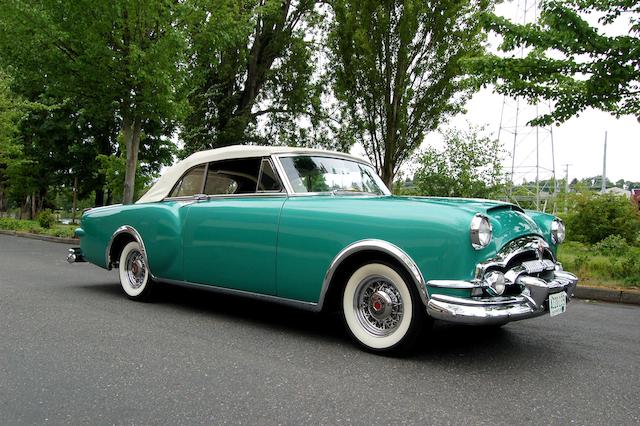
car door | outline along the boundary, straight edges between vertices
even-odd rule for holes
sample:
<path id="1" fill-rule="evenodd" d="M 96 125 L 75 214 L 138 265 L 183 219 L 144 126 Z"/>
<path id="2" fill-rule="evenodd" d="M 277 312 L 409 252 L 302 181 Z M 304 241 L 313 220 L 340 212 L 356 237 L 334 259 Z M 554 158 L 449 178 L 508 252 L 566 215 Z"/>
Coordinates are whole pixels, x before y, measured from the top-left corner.
<path id="1" fill-rule="evenodd" d="M 205 171 L 204 193 L 208 198 L 203 197 L 184 207 L 188 209 L 183 230 L 184 266 L 185 281 L 194 283 L 205 284 L 252 292 L 272 295 L 276 294 L 276 253 L 279 218 L 286 196 L 269 158 L 253 158 L 225 160 L 209 163 Z"/>

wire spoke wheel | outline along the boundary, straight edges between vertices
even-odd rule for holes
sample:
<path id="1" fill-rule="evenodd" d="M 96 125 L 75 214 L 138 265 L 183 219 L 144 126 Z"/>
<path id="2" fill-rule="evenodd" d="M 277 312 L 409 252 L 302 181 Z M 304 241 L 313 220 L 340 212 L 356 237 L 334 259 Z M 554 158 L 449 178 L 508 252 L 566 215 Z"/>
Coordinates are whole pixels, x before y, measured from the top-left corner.
<path id="1" fill-rule="evenodd" d="M 420 312 L 421 306 L 415 289 L 410 287 L 409 281 L 404 278 L 402 272 L 389 265 L 381 263 L 368 263 L 355 270 L 348 279 L 343 292 L 342 304 L 343 314 L 348 331 L 357 342 L 367 349 L 376 352 L 399 351 L 408 347 L 412 344 L 425 316 L 424 312 Z"/>
<path id="2" fill-rule="evenodd" d="M 126 261 L 126 265 L 127 273 L 130 285 L 134 288 L 138 288 L 144 284 L 145 277 L 146 273 L 146 266 L 144 258 L 141 252 L 137 251 L 131 251 L 127 257 Z"/>
<path id="3" fill-rule="evenodd" d="M 403 314 L 403 306 L 402 297 L 400 293 L 393 283 L 383 277 L 371 277 L 362 281 L 356 290 L 356 296 L 353 301 L 358 304 L 355 308 L 357 311 L 357 317 L 363 327 L 372 334 L 376 336 L 386 336 L 394 332 L 402 320 Z"/>
<path id="4" fill-rule="evenodd" d="M 148 297 L 153 284 L 145 255 L 143 250 L 138 242 L 129 242 L 123 249 L 120 255 L 119 268 L 119 277 L 122 288 L 129 298 L 136 300 L 142 300 Z"/>

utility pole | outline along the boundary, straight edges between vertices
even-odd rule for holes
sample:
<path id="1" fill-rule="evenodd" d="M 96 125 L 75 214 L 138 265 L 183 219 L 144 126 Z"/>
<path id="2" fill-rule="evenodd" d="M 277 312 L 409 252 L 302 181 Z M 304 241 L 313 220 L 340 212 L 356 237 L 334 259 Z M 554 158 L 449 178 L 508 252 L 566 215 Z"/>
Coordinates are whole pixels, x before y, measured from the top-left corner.
<path id="1" fill-rule="evenodd" d="M 530 104 L 523 99 L 518 97 L 512 99 L 504 95 L 499 124 L 498 137 L 499 142 L 510 150 L 511 157 L 509 163 L 505 163 L 507 186 L 504 197 L 509 201 L 519 205 L 523 202 L 538 210 L 545 209 L 550 199 L 552 203 L 552 211 L 556 211 L 555 197 L 561 188 L 557 184 L 553 131 L 551 126 L 530 126 L 526 123 L 551 110 L 549 105 L 534 103 Z M 539 5 L 543 0 L 517 0 L 515 14 L 512 22 L 517 22 L 521 24 L 535 24 L 539 18 Z M 525 58 L 528 50 L 523 47 L 519 49 L 519 58 Z M 514 191 L 516 183 L 519 183 L 519 191 Z"/>
<path id="2" fill-rule="evenodd" d="M 564 164 L 565 170 L 565 193 L 564 208 L 564 212 L 567 213 L 567 198 L 569 191 L 569 166 L 573 165 L 571 164 Z"/>
<path id="3" fill-rule="evenodd" d="M 606 165 L 607 145 L 607 131 L 605 131 L 604 145 L 603 164 L 602 182 L 601 185 L 601 192 L 604 193 L 606 189 Z"/>

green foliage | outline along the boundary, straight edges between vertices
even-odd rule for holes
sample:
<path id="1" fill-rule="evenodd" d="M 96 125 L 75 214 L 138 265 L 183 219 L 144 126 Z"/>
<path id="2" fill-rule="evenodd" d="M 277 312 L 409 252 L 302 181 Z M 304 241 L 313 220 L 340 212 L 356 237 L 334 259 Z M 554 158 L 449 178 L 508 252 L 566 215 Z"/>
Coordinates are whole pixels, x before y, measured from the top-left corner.
<path id="1" fill-rule="evenodd" d="M 486 18 L 486 27 L 502 37 L 501 49 L 505 55 L 501 57 L 494 55 L 466 61 L 466 69 L 479 77 L 479 82 L 496 84 L 498 92 L 514 96 L 522 96 L 532 101 L 548 100 L 554 102 L 554 110 L 549 114 L 541 116 L 532 123 L 546 124 L 565 121 L 589 107 L 600 109 L 616 115 L 632 114 L 640 118 L 640 68 L 637 61 L 640 50 L 640 3 L 636 1 L 618 0 L 546 0 L 541 3 L 539 23 L 522 25 L 511 22 L 504 18 L 489 13 Z M 589 24 L 584 17 L 589 14 L 599 16 L 598 23 L 605 27 L 613 23 L 628 23 L 628 34 L 613 36 Z M 521 59 L 519 53 L 521 48 L 529 48 L 529 53 Z"/>
<path id="2" fill-rule="evenodd" d="M 567 230 L 567 237 L 572 240 L 595 244 L 612 235 L 617 235 L 630 244 L 636 244 L 640 231 L 640 214 L 628 198 L 609 194 L 596 194 L 586 193 L 574 197 L 573 205 L 565 219 Z"/>
<path id="3" fill-rule="evenodd" d="M 623 244 L 618 244 L 614 253 L 605 253 L 597 250 L 595 246 L 573 241 L 567 241 L 559 247 L 558 256 L 559 261 L 563 264 L 564 268 L 578 275 L 582 284 L 611 287 L 640 287 L 640 252 L 640 248 L 627 245 L 622 249 Z"/>
<path id="4" fill-rule="evenodd" d="M 50 143 L 66 150 L 66 162 L 53 169 L 44 164 L 40 169 L 48 171 L 40 176 L 56 175 L 69 185 L 75 175 L 85 176 L 92 187 L 83 188 L 84 193 L 102 193 L 102 179 L 86 168 L 98 154 L 111 155 L 117 145 L 116 138 L 120 132 L 127 138 L 126 153 L 134 167 L 138 154 L 139 137 L 143 131 L 151 141 L 172 135 L 180 108 L 175 88 L 180 79 L 179 64 L 183 49 L 183 39 L 175 23 L 179 3 L 166 0 L 151 2 L 121 0 L 105 2 L 44 0 L 36 3 L 19 1 L 6 2 L 0 10 L 0 57 L 14 77 L 14 89 L 28 100 L 43 100 L 46 105 L 62 106 L 57 118 L 44 116 L 34 117 L 29 126 L 42 129 L 53 124 L 58 141 Z M 24 141 L 33 147 L 35 161 L 46 157 L 48 141 L 44 140 Z M 50 181 L 36 178 L 35 190 L 41 196 L 47 192 Z M 29 129 L 23 129 L 21 135 L 30 135 Z M 132 176 L 126 184 L 132 186 Z"/>
<path id="5" fill-rule="evenodd" d="M 481 14 L 490 10 L 493 2 L 481 0 L 452 1 L 398 0 L 381 2 L 377 0 L 332 0 L 331 4 L 336 18 L 331 24 L 330 43 L 336 94 L 340 102 L 346 126 L 350 128 L 354 140 L 362 144 L 368 156 L 389 188 L 402 164 L 411 156 L 423 141 L 425 134 L 437 128 L 442 121 L 459 111 L 473 89 L 464 75 L 460 63 L 463 59 L 484 55 L 480 18 Z"/>
<path id="6" fill-rule="evenodd" d="M 38 223 L 41 227 L 45 229 L 49 229 L 55 224 L 56 220 L 55 216 L 54 215 L 50 209 L 44 209 L 38 214 L 37 219 Z"/>
<path id="7" fill-rule="evenodd" d="M 440 150 L 430 147 L 418 157 L 418 170 L 414 177 L 414 183 L 419 194 L 424 195 L 480 198 L 494 198 L 504 186 L 500 181 L 502 175 L 501 152 L 499 142 L 478 134 L 479 129 L 472 128 L 467 131 L 451 130 L 444 134 L 444 148 Z"/>
<path id="8" fill-rule="evenodd" d="M 154 158 L 161 159 L 161 163 L 167 164 L 171 162 L 176 152 L 175 146 L 169 141 L 156 141 L 145 149 L 143 151 L 142 161 L 137 165 L 134 192 L 134 200 L 140 197 L 146 188 L 158 174 L 158 167 L 150 164 L 149 160 Z M 105 176 L 105 187 L 115 200 L 122 199 L 124 192 L 124 187 L 127 161 L 122 148 L 123 143 L 121 140 L 119 152 L 119 155 L 99 155 L 95 158 L 98 164 L 97 170 Z M 141 137 L 141 145 L 145 147 L 147 139 L 144 134 Z"/>
<path id="9" fill-rule="evenodd" d="M 314 140 L 323 140 L 322 134 L 311 135 L 307 128 L 301 127 L 298 118 L 305 117 L 314 130 L 326 116 L 320 99 L 325 82 L 317 78 L 315 71 L 320 60 L 317 56 L 319 41 L 315 32 L 319 19 L 315 1 L 303 0 L 296 2 L 285 0 L 207 0 L 186 2 L 181 22 L 188 40 L 187 70 L 188 74 L 184 88 L 188 101 L 188 111 L 182 123 L 182 136 L 185 142 L 184 155 L 200 150 L 240 143 L 253 143 L 268 144 L 285 143 L 297 145 Z"/>
<path id="10" fill-rule="evenodd" d="M 623 281 L 624 283 L 636 285 L 640 284 L 640 265 L 638 253 L 634 254 L 630 253 L 622 257 L 611 258 L 609 266 L 611 276 L 616 279 Z"/>
<path id="11" fill-rule="evenodd" d="M 25 220 L 19 220 L 11 218 L 0 218 L 0 229 L 21 232 L 26 232 L 36 234 L 42 234 L 60 237 L 69 238 L 74 237 L 74 231 L 77 226 L 71 225 L 54 224 L 51 228 L 44 228 L 39 225 L 37 221 Z"/>
<path id="12" fill-rule="evenodd" d="M 21 221 L 11 218 L 0 218 L 0 229 L 5 230 L 19 230 L 23 229 L 22 226 Z"/>
<path id="13" fill-rule="evenodd" d="M 619 235 L 616 234 L 608 236 L 594 245 L 594 250 L 603 255 L 608 256 L 622 256 L 627 253 L 630 247 L 626 240 Z"/>
<path id="14" fill-rule="evenodd" d="M 19 154 L 19 148 L 15 139 L 18 129 L 17 124 L 20 113 L 19 102 L 10 90 L 10 80 L 4 73 L 0 72 L 0 164 L 6 166 L 7 162 L 13 157 Z"/>

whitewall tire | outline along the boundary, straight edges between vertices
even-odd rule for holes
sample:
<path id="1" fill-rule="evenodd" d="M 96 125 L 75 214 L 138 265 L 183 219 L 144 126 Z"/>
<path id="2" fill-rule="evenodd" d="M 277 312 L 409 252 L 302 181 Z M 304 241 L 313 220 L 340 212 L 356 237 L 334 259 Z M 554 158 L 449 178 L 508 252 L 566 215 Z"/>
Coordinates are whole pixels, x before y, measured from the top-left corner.
<path id="1" fill-rule="evenodd" d="M 414 342 L 423 324 L 425 315 L 422 308 L 422 304 L 412 283 L 403 277 L 402 273 L 392 266 L 381 263 L 368 263 L 355 270 L 348 279 L 342 296 L 342 310 L 347 328 L 354 339 L 365 348 L 371 351 L 378 352 L 394 351 L 408 349 Z"/>
<path id="2" fill-rule="evenodd" d="M 153 285 L 146 258 L 139 243 L 134 241 L 127 244 L 121 252 L 118 271 L 121 285 L 126 295 L 133 300 L 145 300 L 150 295 Z"/>

